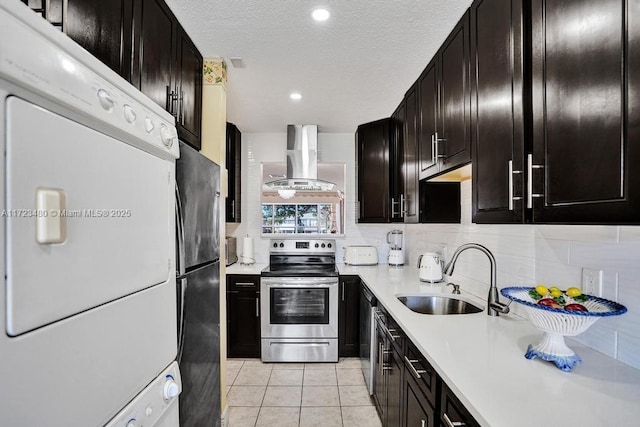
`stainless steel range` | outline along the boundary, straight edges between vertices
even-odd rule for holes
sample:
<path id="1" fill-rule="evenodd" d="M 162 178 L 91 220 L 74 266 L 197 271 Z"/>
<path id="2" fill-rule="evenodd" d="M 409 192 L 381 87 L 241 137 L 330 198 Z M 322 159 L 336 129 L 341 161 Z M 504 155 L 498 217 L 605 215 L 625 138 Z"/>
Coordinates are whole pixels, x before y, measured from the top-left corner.
<path id="1" fill-rule="evenodd" d="M 262 345 L 261 354 L 263 362 L 338 362 L 338 273 L 335 263 L 335 240 L 321 239 L 309 239 L 281 240 L 275 239 L 270 241 L 270 265 L 261 272 L 261 333 Z"/>

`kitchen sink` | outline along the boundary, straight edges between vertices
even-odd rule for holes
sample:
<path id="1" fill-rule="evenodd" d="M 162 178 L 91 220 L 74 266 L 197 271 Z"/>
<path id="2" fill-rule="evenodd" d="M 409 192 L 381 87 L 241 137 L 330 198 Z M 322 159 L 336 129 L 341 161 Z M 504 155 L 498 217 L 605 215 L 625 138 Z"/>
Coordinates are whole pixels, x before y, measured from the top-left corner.
<path id="1" fill-rule="evenodd" d="M 397 296 L 397 299 L 411 310 L 418 313 L 436 315 L 469 314 L 478 313 L 483 311 L 483 309 L 469 302 L 453 297 L 437 295 L 407 295 L 405 296 Z"/>

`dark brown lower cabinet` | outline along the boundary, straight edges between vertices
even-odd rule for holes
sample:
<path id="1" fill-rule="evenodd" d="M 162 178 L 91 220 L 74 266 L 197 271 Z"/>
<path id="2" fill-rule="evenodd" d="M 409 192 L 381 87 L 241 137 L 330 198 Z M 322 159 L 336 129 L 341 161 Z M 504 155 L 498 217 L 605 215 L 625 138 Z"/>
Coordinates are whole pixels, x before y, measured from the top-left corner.
<path id="1" fill-rule="evenodd" d="M 442 380 L 441 382 L 441 396 L 440 419 L 440 426 L 443 427 L 457 426 L 474 427 L 480 427 L 473 417 L 462 404 L 454 394 Z"/>
<path id="2" fill-rule="evenodd" d="M 430 405 L 417 382 L 410 374 L 405 372 L 404 393 L 405 398 L 403 403 L 404 419 L 403 427 L 435 427 L 435 409 Z"/>
<path id="3" fill-rule="evenodd" d="M 227 357 L 259 358 L 261 354 L 260 325 L 260 276 L 254 275 L 227 275 Z"/>
<path id="4" fill-rule="evenodd" d="M 377 349 L 375 368 L 374 395 L 374 400 L 384 427 L 391 427 L 400 426 L 402 418 L 403 384 L 403 373 L 404 335 L 391 317 L 386 315 L 382 308 L 378 308 L 380 315 L 376 323 Z"/>
<path id="5" fill-rule="evenodd" d="M 359 357 L 359 323 L 360 301 L 360 280 L 359 276 L 340 276 L 339 280 L 340 288 L 339 286 L 338 328 L 338 349 L 340 357 Z"/>

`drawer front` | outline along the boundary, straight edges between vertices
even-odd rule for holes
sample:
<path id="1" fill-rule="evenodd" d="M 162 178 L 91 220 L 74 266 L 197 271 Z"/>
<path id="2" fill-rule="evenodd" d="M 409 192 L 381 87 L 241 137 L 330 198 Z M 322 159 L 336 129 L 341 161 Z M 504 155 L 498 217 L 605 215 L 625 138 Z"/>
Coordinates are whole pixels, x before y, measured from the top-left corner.
<path id="1" fill-rule="evenodd" d="M 406 368 L 406 374 L 410 375 L 414 378 L 431 405 L 436 406 L 436 393 L 437 375 L 435 371 L 432 367 L 411 342 L 408 342 L 407 351 L 404 361 Z"/>
<path id="2" fill-rule="evenodd" d="M 260 276 L 256 275 L 227 275 L 227 290 L 231 291 L 232 290 L 236 291 L 249 290 L 259 291 L 260 287 Z"/>
<path id="3" fill-rule="evenodd" d="M 445 427 L 452 425 L 456 426 L 456 425 L 468 427 L 479 427 L 479 425 L 468 411 L 457 398 L 444 382 L 442 382 L 441 413 L 441 425 Z"/>

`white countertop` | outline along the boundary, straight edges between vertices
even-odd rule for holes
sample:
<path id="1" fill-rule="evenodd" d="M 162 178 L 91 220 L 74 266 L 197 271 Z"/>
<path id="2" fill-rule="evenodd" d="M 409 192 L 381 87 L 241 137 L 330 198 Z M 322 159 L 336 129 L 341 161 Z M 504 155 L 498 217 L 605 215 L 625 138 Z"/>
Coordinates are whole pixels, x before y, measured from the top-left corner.
<path id="1" fill-rule="evenodd" d="M 513 314 L 491 317 L 486 314 L 486 310 L 481 313 L 449 316 L 426 315 L 413 312 L 397 300 L 396 293 L 451 293 L 441 285 L 424 285 L 418 280 L 416 268 L 381 265 L 367 267 L 338 265 L 340 274 L 359 276 L 481 425 L 494 427 L 593 426 L 636 425 L 640 419 L 640 371 L 574 341 L 566 342 L 582 359 L 583 363 L 575 366 L 572 373 L 563 372 L 552 363 L 538 359 L 528 360 L 524 357 L 528 344 L 537 343 L 543 334 L 526 320 Z M 463 286 L 462 296 L 485 308 L 486 301 L 464 292 Z"/>
<path id="2" fill-rule="evenodd" d="M 248 264 L 242 264 L 238 262 L 226 267 L 226 274 L 245 274 L 260 275 L 262 269 L 268 266 L 268 264 L 262 263 L 257 263 L 246 265 Z"/>

